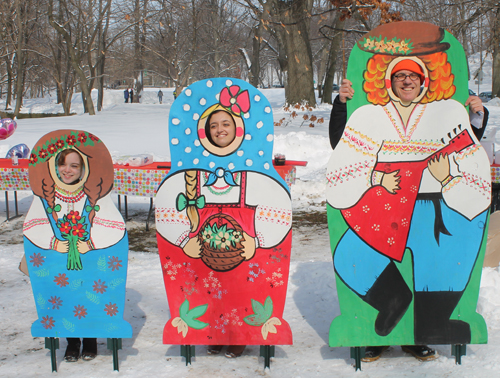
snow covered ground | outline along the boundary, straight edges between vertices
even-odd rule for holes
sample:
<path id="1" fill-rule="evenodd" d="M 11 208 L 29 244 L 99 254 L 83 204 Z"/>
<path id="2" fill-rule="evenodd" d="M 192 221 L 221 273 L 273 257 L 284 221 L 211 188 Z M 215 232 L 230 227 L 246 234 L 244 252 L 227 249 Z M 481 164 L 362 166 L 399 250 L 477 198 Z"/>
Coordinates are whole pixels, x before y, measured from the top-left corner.
<path id="1" fill-rule="evenodd" d="M 478 308 L 488 324 L 489 342 L 485 345 L 469 345 L 460 365 L 456 365 L 449 346 L 435 346 L 441 356 L 436 361 L 424 363 L 418 361 L 394 346 L 377 362 L 362 364 L 362 371 L 354 372 L 349 348 L 330 348 L 327 343 L 330 322 L 339 312 L 326 223 L 295 223 L 288 297 L 284 317 L 290 323 L 294 337 L 294 346 L 276 346 L 276 354 L 269 369 L 264 370 L 258 346 L 248 347 L 243 356 L 234 360 L 220 356 L 207 356 L 204 347 L 198 345 L 192 365 L 186 367 L 178 346 L 162 345 L 162 330 L 169 316 L 158 254 L 141 251 L 130 251 L 127 290 L 128 307 L 124 317 L 134 328 L 133 339 L 123 339 L 123 348 L 120 352 L 120 373 L 113 372 L 112 357 L 103 340 L 99 339 L 99 356 L 91 362 L 64 363 L 63 358 L 66 342 L 62 338 L 57 355 L 59 376 L 63 377 L 148 376 L 157 375 L 173 377 L 251 377 L 255 376 L 290 377 L 356 376 L 377 378 L 386 377 L 496 377 L 500 368 L 500 295 L 500 269 L 484 268 Z M 18 120 L 18 129 L 11 138 L 0 142 L 0 157 L 11 147 L 22 142 L 31 147 L 41 136 L 52 130 L 66 128 L 86 130 L 100 137 L 115 158 L 129 154 L 151 153 L 157 161 L 169 161 L 168 132 L 168 113 L 173 100 L 172 89 L 162 88 L 164 95 L 163 104 L 158 104 L 156 88 L 143 93 L 141 104 L 124 104 L 122 91 L 106 91 L 103 111 L 94 116 L 83 115 L 79 96 L 75 95 L 72 109 L 78 114 L 70 117 L 27 119 Z M 36 315 L 29 279 L 16 269 L 23 253 L 22 238 L 22 218 L 5 223 L 5 199 L 0 195 L 0 265 L 4 268 L 0 277 L 0 377 L 27 377 L 51 374 L 50 353 L 45 349 L 43 338 L 31 338 L 30 327 Z M 311 128 L 298 117 L 286 126 L 276 127 L 275 153 L 284 153 L 289 160 L 308 160 L 308 165 L 297 169 L 298 180 L 292 188 L 293 207 L 296 213 L 325 212 L 325 173 L 330 151 L 328 132 L 329 105 L 321 105 L 311 114 L 325 118 L 326 122 Z M 500 122 L 500 100 L 489 102 L 490 119 L 486 136 L 495 143 L 500 155 L 500 132 L 496 138 Z M 282 107 L 284 100 L 284 89 L 264 89 L 263 93 L 272 103 L 275 121 L 290 116 Z M 22 111 L 35 113 L 62 111 L 52 98 L 26 100 Z M 129 212 L 143 217 L 149 203 L 147 198 L 129 197 Z M 31 204 L 32 193 L 19 192 L 20 213 L 25 214 Z M 481 91 L 491 90 L 491 71 L 481 86 Z M 477 84 L 470 82 L 471 89 L 477 90 Z M 135 228 L 139 222 L 132 221 Z"/>

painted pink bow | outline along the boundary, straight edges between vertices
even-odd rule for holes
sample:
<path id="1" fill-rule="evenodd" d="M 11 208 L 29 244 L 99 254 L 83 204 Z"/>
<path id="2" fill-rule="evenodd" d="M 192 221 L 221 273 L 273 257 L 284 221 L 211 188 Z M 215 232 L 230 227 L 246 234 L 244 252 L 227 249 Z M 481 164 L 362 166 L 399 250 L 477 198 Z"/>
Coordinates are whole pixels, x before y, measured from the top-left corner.
<path id="1" fill-rule="evenodd" d="M 249 97 L 248 90 L 240 91 L 240 86 L 233 85 L 233 86 L 222 89 L 219 100 L 221 105 L 225 107 L 230 109 L 230 111 L 236 115 L 240 115 L 241 113 L 245 113 L 249 111 L 250 107 L 250 102 Z"/>

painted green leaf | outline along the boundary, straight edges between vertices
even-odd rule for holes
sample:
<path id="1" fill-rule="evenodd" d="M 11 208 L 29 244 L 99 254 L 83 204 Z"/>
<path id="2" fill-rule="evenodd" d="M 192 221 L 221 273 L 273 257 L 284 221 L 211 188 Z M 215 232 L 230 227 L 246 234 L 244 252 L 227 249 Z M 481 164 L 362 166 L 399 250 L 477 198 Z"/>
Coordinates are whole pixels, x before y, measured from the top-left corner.
<path id="1" fill-rule="evenodd" d="M 185 320 L 186 315 L 189 310 L 189 302 L 186 298 L 185 300 L 181 305 L 179 309 L 179 312 L 181 319 Z"/>
<path id="2" fill-rule="evenodd" d="M 268 296 L 265 301 L 264 305 L 257 301 L 252 298 L 252 307 L 254 314 L 247 316 L 243 319 L 246 323 L 252 326 L 260 326 L 267 322 L 270 318 L 272 314 L 273 310 L 273 305 L 272 300 L 270 296 Z"/>
<path id="3" fill-rule="evenodd" d="M 192 318 L 197 318 L 205 314 L 206 310 L 207 310 L 208 304 L 204 304 L 196 307 L 190 310 L 187 315 Z"/>
<path id="4" fill-rule="evenodd" d="M 100 301 L 97 295 L 91 292 L 87 291 L 86 292 L 86 297 L 92 302 L 99 305 Z"/>

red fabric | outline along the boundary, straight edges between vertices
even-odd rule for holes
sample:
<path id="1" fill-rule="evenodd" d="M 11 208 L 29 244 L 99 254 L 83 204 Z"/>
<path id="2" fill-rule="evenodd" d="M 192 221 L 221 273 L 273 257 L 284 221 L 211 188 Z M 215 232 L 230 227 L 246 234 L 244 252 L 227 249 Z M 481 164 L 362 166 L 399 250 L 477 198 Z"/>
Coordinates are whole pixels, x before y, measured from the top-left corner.
<path id="1" fill-rule="evenodd" d="M 159 253 L 171 317 L 163 329 L 163 344 L 197 345 L 292 345 L 292 335 L 290 327 L 283 317 L 289 271 L 292 232 L 290 231 L 282 243 L 271 249 L 257 249 L 253 258 L 243 262 L 234 269 L 227 272 L 216 272 L 209 268 L 199 259 L 190 258 L 178 247 L 170 243 L 157 233 Z M 272 317 L 278 318 L 282 325 L 276 325 L 277 333 L 268 333 L 266 341 L 263 339 L 262 326 L 251 326 L 242 319 L 253 314 L 252 299 L 263 304 L 268 296 L 272 299 L 273 307 Z M 200 329 L 189 328 L 185 338 L 171 322 L 179 316 L 179 309 L 185 299 L 189 299 L 190 309 L 204 304 L 208 305 L 205 314 L 197 319 L 210 324 L 206 328 Z"/>

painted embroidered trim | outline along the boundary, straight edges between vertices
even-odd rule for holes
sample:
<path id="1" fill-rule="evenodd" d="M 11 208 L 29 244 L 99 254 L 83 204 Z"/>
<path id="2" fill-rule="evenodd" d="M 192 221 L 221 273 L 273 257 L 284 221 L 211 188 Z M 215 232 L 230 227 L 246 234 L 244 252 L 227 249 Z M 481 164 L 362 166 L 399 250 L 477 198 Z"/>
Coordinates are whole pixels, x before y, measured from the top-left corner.
<path id="1" fill-rule="evenodd" d="M 256 212 L 256 220 L 262 221 L 275 224 L 289 226 L 291 223 L 292 215 L 292 211 L 268 206 L 258 206 Z"/>
<path id="2" fill-rule="evenodd" d="M 65 203 L 76 203 L 83 199 L 85 195 L 85 193 L 83 190 L 83 185 L 74 192 L 70 192 L 56 186 L 55 195 L 56 198 Z"/>
<path id="3" fill-rule="evenodd" d="M 211 172 L 203 172 L 202 176 L 203 180 L 203 187 L 204 187 L 208 188 L 209 192 L 215 195 L 220 196 L 225 195 L 231 191 L 231 190 L 237 186 L 239 187 L 241 184 L 241 174 L 242 173 L 238 172 L 232 175 L 236 184 L 236 186 L 232 186 L 226 183 L 222 180 L 217 180 L 220 182 L 224 182 L 224 186 L 217 186 L 217 182 L 214 184 L 210 186 L 205 186 L 208 180 L 210 173 Z"/>
<path id="4" fill-rule="evenodd" d="M 383 145 L 381 149 L 381 153 L 387 155 L 399 154 L 418 155 L 418 154 L 427 156 L 432 154 L 445 146 L 441 142 L 429 141 L 414 141 L 408 142 L 394 141 L 390 140 L 388 141 L 384 141 Z"/>
<path id="5" fill-rule="evenodd" d="M 358 43 L 362 46 L 365 51 L 371 51 L 380 53 L 393 54 L 398 54 L 409 55 L 413 50 L 413 44 L 410 39 L 406 39 L 402 40 L 396 37 L 389 39 L 386 37 L 378 36 L 380 37 L 367 37 Z"/>
<path id="6" fill-rule="evenodd" d="M 157 208 L 155 216 L 157 222 L 161 223 L 176 224 L 180 224 L 190 226 L 190 222 L 188 216 L 182 213 L 183 212 L 179 212 L 174 208 Z"/>
<path id="7" fill-rule="evenodd" d="M 419 122 L 425 111 L 427 104 L 421 105 L 417 104 L 414 109 L 414 113 L 418 109 L 419 111 L 412 126 L 408 129 L 407 133 L 405 128 L 401 129 L 398 122 L 395 119 L 387 106 L 383 106 L 383 109 L 393 125 L 397 132 L 401 140 L 406 141 L 406 142 L 410 140 L 412 135 L 416 129 Z M 391 103 L 391 105 L 396 112 L 397 110 L 394 104 Z"/>
<path id="8" fill-rule="evenodd" d="M 34 227 L 43 225 L 50 224 L 48 219 L 46 218 L 36 218 L 29 220 L 30 221 L 24 223 L 23 227 L 23 231 L 26 231 Z"/>
<path id="9" fill-rule="evenodd" d="M 480 150 L 481 146 L 479 145 L 473 144 L 475 145 L 470 146 L 463 150 L 458 153 L 457 154 L 456 159 L 457 163 L 465 159 L 470 156 L 473 156 L 476 152 Z"/>
<path id="10" fill-rule="evenodd" d="M 491 193 L 491 183 L 489 180 L 485 180 L 479 176 L 464 172 L 463 177 L 467 185 L 476 189 L 482 192 Z"/>
<path id="11" fill-rule="evenodd" d="M 120 221 L 114 221 L 101 218 L 97 217 L 94 217 L 93 224 L 95 226 L 97 225 L 102 226 L 108 228 L 119 229 L 117 230 L 123 231 L 125 230 L 125 226 L 124 222 Z"/>
<path id="12" fill-rule="evenodd" d="M 331 172 L 327 172 L 327 184 L 329 187 L 338 185 L 348 181 L 357 177 L 365 176 L 366 180 L 367 187 L 371 187 L 371 174 L 369 174 L 375 165 L 376 159 L 371 159 L 363 162 L 359 162 Z"/>
<path id="13" fill-rule="evenodd" d="M 346 126 L 343 136 L 341 140 L 342 142 L 347 144 L 350 148 L 353 148 L 357 151 L 361 152 L 365 155 L 375 156 L 378 149 L 378 144 L 372 139 L 348 126 Z"/>

